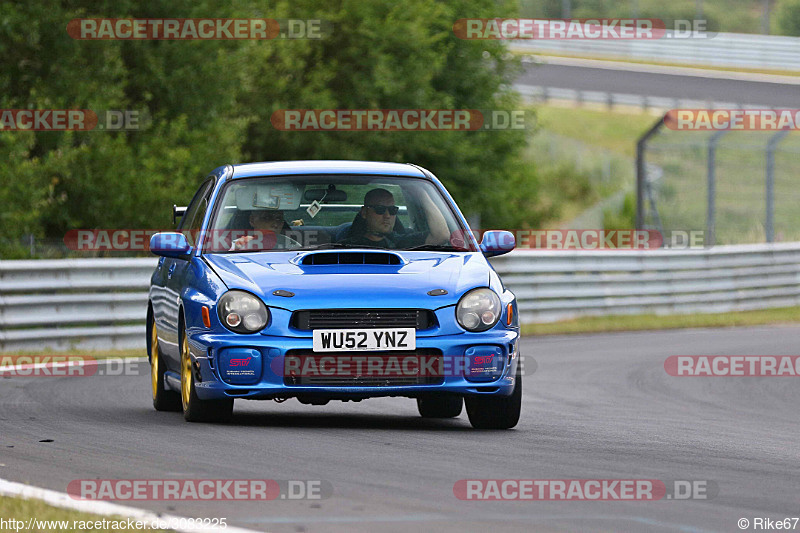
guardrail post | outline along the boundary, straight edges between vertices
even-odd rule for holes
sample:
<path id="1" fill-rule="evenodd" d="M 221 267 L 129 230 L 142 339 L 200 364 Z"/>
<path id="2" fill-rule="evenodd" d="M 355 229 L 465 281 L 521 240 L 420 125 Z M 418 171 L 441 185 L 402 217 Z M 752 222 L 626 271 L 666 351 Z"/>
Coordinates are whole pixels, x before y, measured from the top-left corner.
<path id="1" fill-rule="evenodd" d="M 715 203 L 716 197 L 715 176 L 716 164 L 715 166 L 716 154 L 716 149 L 720 140 L 729 130 L 722 130 L 714 133 L 709 140 L 707 155 L 707 208 L 706 231 L 705 241 L 707 247 L 715 246 Z"/>
<path id="2" fill-rule="evenodd" d="M 774 153 L 779 142 L 788 134 L 790 130 L 785 129 L 773 135 L 768 141 L 766 151 L 766 218 L 765 223 L 766 241 L 770 243 L 774 242 Z"/>
<path id="3" fill-rule="evenodd" d="M 637 193 L 636 216 L 635 226 L 637 230 L 644 229 L 645 205 L 646 170 L 645 165 L 645 151 L 647 141 L 663 126 L 666 114 L 661 118 L 646 132 L 638 139 L 636 153 L 636 181 Z"/>

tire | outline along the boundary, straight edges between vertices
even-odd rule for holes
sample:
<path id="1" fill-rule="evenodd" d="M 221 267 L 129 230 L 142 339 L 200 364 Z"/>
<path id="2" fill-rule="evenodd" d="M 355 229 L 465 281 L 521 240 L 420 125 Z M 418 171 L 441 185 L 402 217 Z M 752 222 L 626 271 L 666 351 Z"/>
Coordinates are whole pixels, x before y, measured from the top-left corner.
<path id="1" fill-rule="evenodd" d="M 158 342 L 157 330 L 154 318 L 151 315 L 150 342 L 151 387 L 154 410 L 161 411 L 168 411 L 172 412 L 181 411 L 181 404 L 180 395 L 172 390 L 168 390 L 165 386 L 164 374 L 166 370 L 166 366 L 161 355 Z"/>
<path id="2" fill-rule="evenodd" d="M 463 400 L 461 396 L 452 394 L 443 394 L 439 395 L 430 395 L 417 398 L 417 404 L 420 415 L 424 418 L 451 418 L 459 416 L 462 411 Z"/>
<path id="3" fill-rule="evenodd" d="M 202 400 L 197 396 L 195 386 L 195 378 L 190 355 L 187 336 L 183 327 L 180 332 L 181 352 L 181 404 L 185 420 L 189 422 L 226 422 L 231 420 L 234 400 L 232 398 L 219 400 Z"/>
<path id="4" fill-rule="evenodd" d="M 512 394 L 506 397 L 478 396 L 466 396 L 465 401 L 467 413 L 472 427 L 478 429 L 509 429 L 516 426 L 520 418 L 522 394 L 522 381 L 521 368 L 518 362 L 514 388 Z"/>

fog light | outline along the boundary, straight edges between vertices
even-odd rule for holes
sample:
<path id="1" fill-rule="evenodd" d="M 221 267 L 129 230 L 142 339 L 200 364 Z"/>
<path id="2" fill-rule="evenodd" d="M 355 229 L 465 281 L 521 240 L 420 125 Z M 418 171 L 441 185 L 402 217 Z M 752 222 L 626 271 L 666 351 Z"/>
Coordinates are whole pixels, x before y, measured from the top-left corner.
<path id="1" fill-rule="evenodd" d="M 488 382 L 497 380 L 501 377 L 505 367 L 506 359 L 503 350 L 500 346 L 475 346 L 468 348 L 465 352 L 466 362 L 467 364 L 465 374 L 466 379 L 473 382 Z"/>

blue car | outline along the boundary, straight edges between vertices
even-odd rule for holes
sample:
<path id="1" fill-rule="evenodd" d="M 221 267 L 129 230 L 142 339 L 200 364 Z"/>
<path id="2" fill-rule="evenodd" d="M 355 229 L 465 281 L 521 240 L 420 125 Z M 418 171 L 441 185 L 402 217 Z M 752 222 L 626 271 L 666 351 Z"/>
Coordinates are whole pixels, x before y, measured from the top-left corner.
<path id="1" fill-rule="evenodd" d="M 485 258 L 508 252 L 516 246 L 511 232 L 487 230 L 479 244 L 449 193 L 430 171 L 412 164 L 341 161 L 295 161 L 228 165 L 215 169 L 202 183 L 187 208 L 173 206 L 173 219 L 181 218 L 178 230 L 153 234 L 149 249 L 161 258 L 151 278 L 147 316 L 147 339 L 154 409 L 161 411 L 182 411 L 186 421 L 226 421 L 232 417 L 234 400 L 295 400 L 312 405 L 390 396 L 416 398 L 420 415 L 429 418 L 457 417 L 464 405 L 473 428 L 511 429 L 519 422 L 522 389 L 517 302 Z"/>

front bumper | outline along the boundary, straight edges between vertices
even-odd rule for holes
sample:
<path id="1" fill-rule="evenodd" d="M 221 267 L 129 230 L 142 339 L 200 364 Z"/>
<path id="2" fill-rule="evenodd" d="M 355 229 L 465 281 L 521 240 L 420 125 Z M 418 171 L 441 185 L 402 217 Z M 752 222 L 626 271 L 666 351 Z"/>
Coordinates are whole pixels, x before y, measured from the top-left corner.
<path id="1" fill-rule="evenodd" d="M 263 399 L 301 397 L 348 400 L 387 396 L 404 396 L 413 397 L 431 393 L 453 393 L 465 395 L 493 395 L 506 396 L 512 394 L 519 357 L 519 330 L 498 328 L 481 333 L 465 333 L 436 336 L 416 336 L 417 351 L 438 350 L 450 362 L 448 371 L 433 384 L 417 384 L 356 386 L 302 385 L 287 384 L 283 371 L 287 352 L 312 352 L 312 337 L 285 337 L 261 335 L 216 334 L 201 332 L 189 333 L 189 344 L 195 371 L 195 387 L 198 397 L 204 400 L 228 398 Z M 475 347 L 493 347 L 497 357 L 496 372 L 489 378 L 476 381 L 465 376 L 463 370 L 469 366 L 467 351 Z M 256 365 L 255 375 L 248 383 L 235 384 L 230 381 L 248 381 L 231 376 L 230 355 L 232 348 L 238 354 L 249 354 L 255 357 L 247 365 Z M 357 352 L 337 352 L 349 356 L 358 355 Z"/>

